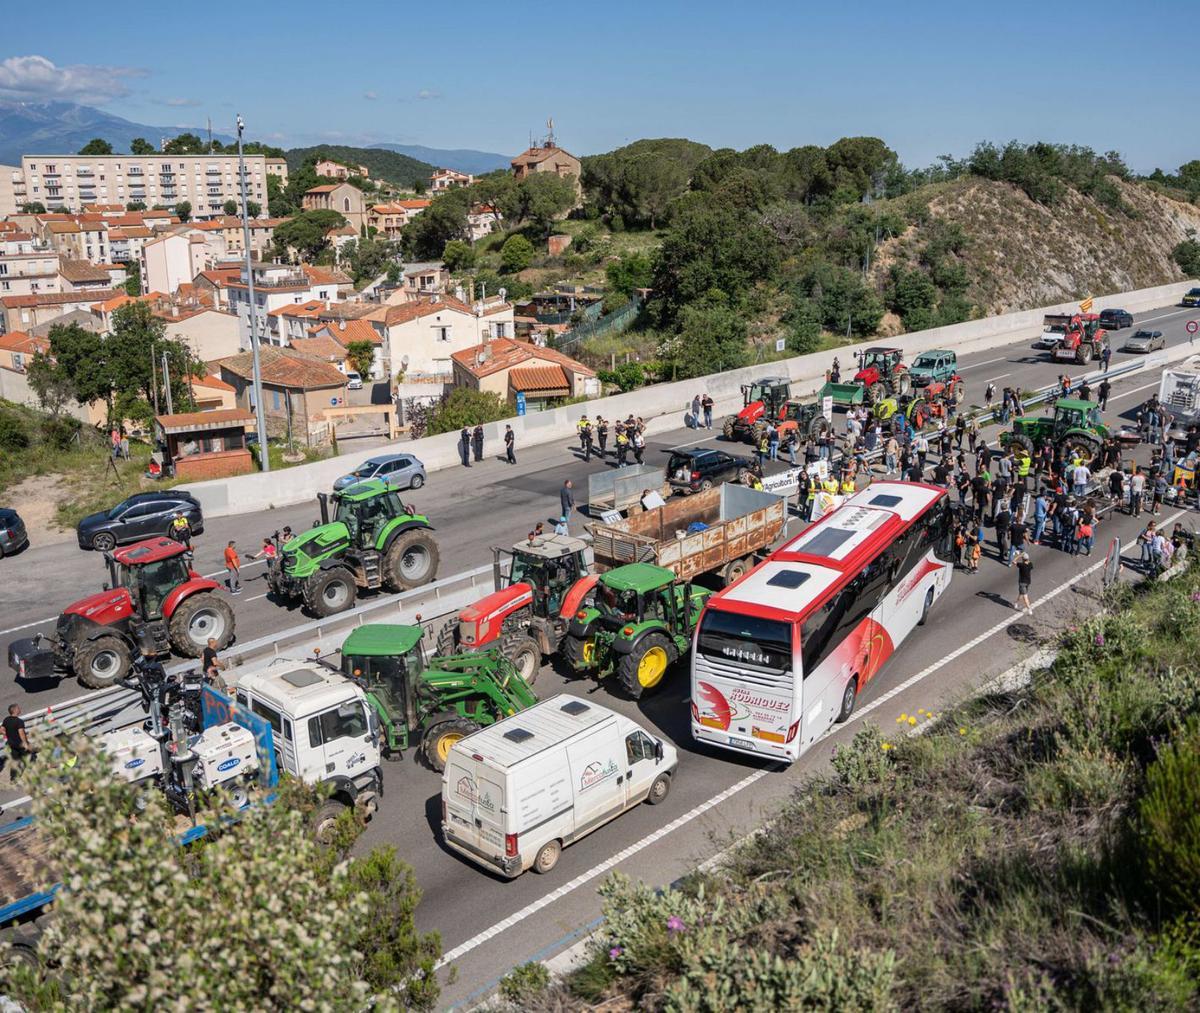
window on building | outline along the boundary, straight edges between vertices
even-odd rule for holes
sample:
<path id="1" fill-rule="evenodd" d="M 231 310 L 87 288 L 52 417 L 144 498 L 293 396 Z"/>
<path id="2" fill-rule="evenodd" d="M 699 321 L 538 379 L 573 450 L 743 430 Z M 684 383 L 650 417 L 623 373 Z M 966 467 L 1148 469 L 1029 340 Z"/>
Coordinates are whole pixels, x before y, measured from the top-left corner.
<path id="1" fill-rule="evenodd" d="M 451 339 L 451 328 L 448 326 L 439 326 L 434 329 L 435 331 L 436 340 L 440 342 L 449 342 Z"/>
<path id="2" fill-rule="evenodd" d="M 283 409 L 283 403 L 280 391 L 276 390 L 271 390 L 272 398 L 272 409 L 278 411 Z"/>
<path id="3" fill-rule="evenodd" d="M 351 209 L 351 203 L 349 197 L 343 198 L 343 203 L 344 211 L 349 212 Z"/>

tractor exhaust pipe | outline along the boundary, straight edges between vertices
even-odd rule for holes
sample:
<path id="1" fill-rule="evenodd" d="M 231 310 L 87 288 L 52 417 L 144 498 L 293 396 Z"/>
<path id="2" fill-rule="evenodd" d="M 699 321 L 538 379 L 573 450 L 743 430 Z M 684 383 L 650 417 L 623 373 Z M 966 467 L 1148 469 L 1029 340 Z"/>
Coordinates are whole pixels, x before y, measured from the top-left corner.
<path id="1" fill-rule="evenodd" d="M 328 494 L 320 491 L 317 495 L 319 506 L 321 521 L 322 525 L 329 524 Z"/>

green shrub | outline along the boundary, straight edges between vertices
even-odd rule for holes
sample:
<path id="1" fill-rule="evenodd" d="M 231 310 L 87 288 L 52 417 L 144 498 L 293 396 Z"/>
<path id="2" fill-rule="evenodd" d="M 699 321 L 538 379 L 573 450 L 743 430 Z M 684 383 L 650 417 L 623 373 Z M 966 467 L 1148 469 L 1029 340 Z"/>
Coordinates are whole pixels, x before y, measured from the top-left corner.
<path id="1" fill-rule="evenodd" d="M 849 745 L 835 747 L 830 762 L 840 781 L 850 787 L 874 783 L 881 780 L 891 765 L 887 755 L 891 744 L 884 743 L 878 727 L 872 724 L 860 728 Z"/>
<path id="2" fill-rule="evenodd" d="M 80 421 L 70 416 L 52 416 L 44 419 L 41 424 L 42 439 L 56 450 L 66 450 L 77 441 L 81 425 Z"/>
<path id="3" fill-rule="evenodd" d="M 1194 913 L 1200 913 L 1200 722 L 1194 719 L 1160 752 L 1156 761 L 1147 769 L 1145 794 L 1139 805 L 1147 865 L 1159 892 L 1182 909 Z"/>
<path id="4" fill-rule="evenodd" d="M 23 450 L 29 447 L 31 442 L 29 434 L 21 418 L 14 413 L 6 410 L 0 410 L 0 448 L 9 451 L 16 451 Z"/>
<path id="5" fill-rule="evenodd" d="M 523 1007 L 546 990 L 550 983 L 550 974 L 544 965 L 537 961 L 531 961 L 514 968 L 502 978 L 499 986 L 501 995 L 510 1002 Z"/>
<path id="6" fill-rule="evenodd" d="M 507 273 L 516 273 L 528 267 L 532 262 L 534 254 L 534 249 L 530 241 L 520 234 L 514 234 L 506 240 L 500 252 L 501 268 Z"/>

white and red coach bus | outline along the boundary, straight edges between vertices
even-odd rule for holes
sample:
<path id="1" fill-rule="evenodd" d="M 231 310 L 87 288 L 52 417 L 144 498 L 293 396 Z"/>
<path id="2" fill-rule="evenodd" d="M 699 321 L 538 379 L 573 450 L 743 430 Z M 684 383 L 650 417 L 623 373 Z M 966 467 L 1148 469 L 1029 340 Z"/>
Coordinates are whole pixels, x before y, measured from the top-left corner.
<path id="1" fill-rule="evenodd" d="M 790 540 L 744 577 L 708 600 L 697 629 L 691 663 L 692 732 L 696 740 L 731 749 L 794 761 L 835 722 L 848 719 L 861 690 L 914 628 L 924 622 L 932 605 L 949 585 L 953 570 L 953 516 L 946 490 L 929 484 L 885 481 L 872 484 Z"/>

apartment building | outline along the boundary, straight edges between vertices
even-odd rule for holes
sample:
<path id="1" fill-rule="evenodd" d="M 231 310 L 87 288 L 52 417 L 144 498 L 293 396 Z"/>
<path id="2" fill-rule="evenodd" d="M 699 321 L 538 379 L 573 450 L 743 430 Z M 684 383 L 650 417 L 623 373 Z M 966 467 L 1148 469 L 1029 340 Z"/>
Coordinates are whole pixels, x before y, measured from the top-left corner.
<path id="1" fill-rule="evenodd" d="M 134 202 L 172 206 L 185 200 L 191 204 L 194 217 L 203 219 L 222 215 L 225 200 L 240 200 L 237 156 L 225 154 L 201 155 L 174 155 L 158 154 L 142 156 L 23 155 L 19 181 L 6 172 L 15 205 L 38 201 L 50 209 L 61 207 L 77 213 L 87 204 L 123 205 Z M 246 161 L 248 198 L 266 209 L 266 177 L 269 172 L 286 180 L 286 163 L 279 173 L 279 160 L 248 154 Z"/>
<path id="2" fill-rule="evenodd" d="M 283 264 L 251 261 L 255 293 L 253 308 L 249 298 L 249 279 L 243 266 L 236 281 L 226 282 L 230 310 L 237 315 L 241 347 L 249 349 L 251 345 L 251 311 L 255 316 L 259 339 L 274 345 L 284 344 L 278 329 L 278 318 L 271 318 L 271 312 L 290 304 L 299 304 L 315 300 L 328 302 L 337 298 L 339 283 L 335 274 L 314 271 L 315 277 L 306 272 L 304 268 Z M 273 320 L 277 323 L 274 331 L 271 325 Z"/>
<path id="3" fill-rule="evenodd" d="M 59 271 L 59 255 L 48 243 L 29 232 L 8 231 L 0 234 L 0 295 L 12 295 L 17 296 L 60 291 Z"/>

